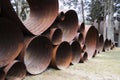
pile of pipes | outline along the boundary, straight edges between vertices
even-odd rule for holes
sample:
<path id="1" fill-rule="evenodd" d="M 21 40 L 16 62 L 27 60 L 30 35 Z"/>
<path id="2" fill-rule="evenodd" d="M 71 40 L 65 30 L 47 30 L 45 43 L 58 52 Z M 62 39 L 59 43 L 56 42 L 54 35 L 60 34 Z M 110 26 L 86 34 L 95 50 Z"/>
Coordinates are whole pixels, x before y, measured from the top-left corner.
<path id="1" fill-rule="evenodd" d="M 41 73 L 46 70 L 49 66 L 53 68 L 60 69 L 60 70 L 69 67 L 70 64 L 76 64 L 80 62 L 83 62 L 93 57 L 95 57 L 96 54 L 101 52 L 102 50 L 107 51 L 105 50 L 113 49 L 114 47 L 111 40 L 106 39 L 104 43 L 103 35 L 99 35 L 97 30 L 94 26 L 82 24 L 78 23 L 78 17 L 75 11 L 74 10 L 70 10 L 64 13 L 65 12 L 58 13 L 59 11 L 58 4 L 58 0 L 27 0 L 29 4 L 30 8 L 30 14 L 28 18 L 23 22 L 19 19 L 12 6 L 10 2 L 10 0 L 0 0 L 0 80 L 19 80 L 23 79 L 26 75 L 26 73 L 31 74 L 37 74 Z"/>

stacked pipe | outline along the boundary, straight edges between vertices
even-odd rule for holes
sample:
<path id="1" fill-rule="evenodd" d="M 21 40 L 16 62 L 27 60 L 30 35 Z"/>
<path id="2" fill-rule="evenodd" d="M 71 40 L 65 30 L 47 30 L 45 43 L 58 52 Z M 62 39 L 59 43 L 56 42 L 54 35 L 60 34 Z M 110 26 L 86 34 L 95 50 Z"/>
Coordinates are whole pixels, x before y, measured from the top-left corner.
<path id="1" fill-rule="evenodd" d="M 85 25 L 84 23 L 80 24 L 80 28 L 79 26 L 77 13 L 73 10 L 69 10 L 66 12 L 62 12 L 58 13 L 58 0 L 27 0 L 30 7 L 30 14 L 28 18 L 23 22 L 19 19 L 12 6 L 10 2 L 10 0 L 0 0 L 0 26 L 1 24 L 0 31 L 0 61 L 0 80 L 20 80 L 24 78 L 26 74 L 26 73 L 33 74 L 38 74 L 44 72 L 48 67 L 49 66 L 53 68 L 62 69 L 68 68 L 71 64 L 76 64 L 80 62 L 84 62 L 89 59 L 93 57 L 99 52 L 99 53 L 104 49 L 112 49 L 114 46 L 111 40 L 106 39 L 105 43 L 104 43 L 102 34 L 99 37 L 97 29 L 93 26 L 89 25 Z"/>

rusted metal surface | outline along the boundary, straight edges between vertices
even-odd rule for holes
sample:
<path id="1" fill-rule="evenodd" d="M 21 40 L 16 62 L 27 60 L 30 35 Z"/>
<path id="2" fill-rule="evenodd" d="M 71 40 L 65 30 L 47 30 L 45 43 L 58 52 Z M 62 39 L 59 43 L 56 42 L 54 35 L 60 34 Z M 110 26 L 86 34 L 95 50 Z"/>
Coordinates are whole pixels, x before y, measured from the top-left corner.
<path id="1" fill-rule="evenodd" d="M 22 80 L 26 75 L 26 68 L 23 62 L 17 61 L 17 60 L 10 63 L 6 66 L 4 70 L 5 72 L 6 78 L 5 76 L 6 80 Z"/>
<path id="2" fill-rule="evenodd" d="M 53 45 L 57 45 L 61 43 L 62 41 L 62 34 L 63 34 L 61 29 L 57 28 L 53 28 L 49 29 L 42 34 L 43 35 L 47 37 L 52 41 Z"/>
<path id="3" fill-rule="evenodd" d="M 22 22 L 21 22 L 13 8 L 10 2 L 10 0 L 0 0 L 1 10 L 0 16 L 8 19 L 12 21 L 13 21 L 13 23 L 19 26 L 25 35 L 26 34 L 30 34 L 32 33 L 28 31 Z"/>
<path id="4" fill-rule="evenodd" d="M 27 0 L 30 7 L 30 14 L 28 18 L 22 23 L 15 12 L 10 2 L 10 0 L 0 0 L 1 6 L 2 6 L 1 11 L 2 11 L 1 16 L 4 17 L 5 17 L 17 23 L 14 24 L 20 25 L 21 28 L 24 33 L 27 34 L 39 35 L 49 28 L 50 26 L 54 21 L 57 16 L 58 12 L 58 0 L 54 0 L 50 1 L 51 0 Z"/>
<path id="5" fill-rule="evenodd" d="M 65 18 L 65 13 L 64 12 L 60 12 L 57 17 L 56 20 L 58 22 L 60 22 L 64 20 Z"/>
<path id="6" fill-rule="evenodd" d="M 26 38 L 25 43 L 25 45 L 20 55 L 19 55 L 22 60 L 23 58 L 24 63 L 26 66 L 28 73 L 33 74 L 38 74 L 46 70 L 50 63 L 52 56 L 51 58 L 53 47 L 51 42 L 47 37 L 41 36 L 34 36 L 36 37 L 32 37 Z"/>
<path id="7" fill-rule="evenodd" d="M 102 34 L 100 35 L 99 35 L 98 48 L 98 52 L 100 53 L 103 49 L 104 43 L 104 39 Z"/>
<path id="8" fill-rule="evenodd" d="M 74 10 L 70 10 L 65 13 L 65 18 L 64 19 L 58 26 L 62 31 L 63 32 L 63 36 L 62 41 L 68 41 L 68 42 L 72 41 L 77 33 L 78 27 L 78 18 L 77 14 Z"/>
<path id="9" fill-rule="evenodd" d="M 83 33 L 84 37 L 84 43 L 86 46 L 86 50 L 84 50 L 88 53 L 88 57 L 89 59 L 92 58 L 93 55 L 96 49 L 97 44 L 98 40 L 98 35 L 99 37 L 97 29 L 93 26 L 87 25 L 86 24 L 85 29 Z"/>
<path id="10" fill-rule="evenodd" d="M 98 51 L 96 49 L 92 57 L 94 58 L 98 53 Z"/>
<path id="11" fill-rule="evenodd" d="M 80 62 L 84 63 L 87 59 L 88 61 L 88 54 L 89 53 L 85 52 L 80 56 Z"/>
<path id="12" fill-rule="evenodd" d="M 0 18 L 0 39 L 1 37 L 0 42 L 0 68 L 7 65 L 8 63 L 12 61 L 18 56 L 20 52 L 23 47 L 23 35 L 19 28 L 19 26 L 14 24 L 10 21 L 4 18 Z"/>
<path id="13" fill-rule="evenodd" d="M 83 23 L 81 23 L 78 29 L 78 32 L 83 33 L 85 29 L 85 24 Z"/>
<path id="14" fill-rule="evenodd" d="M 30 14 L 27 20 L 23 22 L 25 23 L 24 24 L 29 31 L 36 35 L 39 35 L 40 34 L 49 28 L 52 23 L 53 23 L 56 18 L 58 14 L 58 0 L 27 0 L 28 3 L 30 7 Z"/>
<path id="15" fill-rule="evenodd" d="M 65 41 L 60 44 L 56 46 L 54 46 L 53 53 L 52 52 L 52 57 L 51 66 L 58 69 L 64 69 L 68 67 L 69 67 L 70 64 L 72 59 L 72 50 L 70 44 L 67 42 Z"/>
<path id="16" fill-rule="evenodd" d="M 81 44 L 81 49 L 82 53 L 85 52 L 86 48 L 86 45 L 85 44 Z"/>
<path id="17" fill-rule="evenodd" d="M 73 41 L 71 42 L 72 54 L 72 59 L 71 63 L 74 64 L 75 64 L 79 63 L 80 59 L 81 51 L 81 46 L 78 41 Z"/>
<path id="18" fill-rule="evenodd" d="M 84 41 L 83 34 L 81 33 L 77 33 L 76 37 L 73 39 L 76 40 L 81 44 L 83 44 L 83 39 Z"/>
<path id="19" fill-rule="evenodd" d="M 5 73 L 3 69 L 0 69 L 0 80 L 5 80 Z"/>

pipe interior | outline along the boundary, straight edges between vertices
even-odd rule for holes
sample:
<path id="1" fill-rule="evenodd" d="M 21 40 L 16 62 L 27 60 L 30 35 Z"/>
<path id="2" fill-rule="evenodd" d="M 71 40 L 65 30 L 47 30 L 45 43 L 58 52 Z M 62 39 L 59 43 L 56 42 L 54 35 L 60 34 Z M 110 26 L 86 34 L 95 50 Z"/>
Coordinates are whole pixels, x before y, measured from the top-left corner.
<path id="1" fill-rule="evenodd" d="M 75 64 L 79 62 L 80 60 L 81 51 L 81 47 L 78 41 L 74 41 L 71 45 L 72 49 L 72 64 Z"/>
<path id="2" fill-rule="evenodd" d="M 18 62 L 14 63 L 8 71 L 6 75 L 6 79 L 9 80 L 21 80 L 25 77 L 26 73 L 26 69 L 25 65 L 21 62 Z"/>
<path id="3" fill-rule="evenodd" d="M 62 69 L 66 68 L 70 65 L 72 57 L 72 53 L 71 46 L 70 47 L 69 43 L 65 42 L 62 42 L 59 46 L 56 53 L 56 60 L 55 58 L 56 62 L 56 67 L 57 65 L 58 69 Z"/>
<path id="4" fill-rule="evenodd" d="M 39 37 L 35 37 L 29 44 L 26 49 L 25 55 L 24 58 L 24 62 L 27 68 L 27 71 L 31 74 L 37 74 L 43 72 L 49 65 L 51 60 L 52 48 L 53 50 L 52 44 L 49 39 L 43 36 L 37 36 Z"/>

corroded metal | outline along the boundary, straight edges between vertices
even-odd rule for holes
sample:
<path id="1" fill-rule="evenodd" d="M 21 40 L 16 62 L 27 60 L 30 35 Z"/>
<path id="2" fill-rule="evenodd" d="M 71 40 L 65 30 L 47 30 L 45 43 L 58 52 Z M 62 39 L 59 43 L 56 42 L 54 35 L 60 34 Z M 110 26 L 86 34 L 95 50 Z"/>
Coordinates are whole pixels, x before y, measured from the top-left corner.
<path id="1" fill-rule="evenodd" d="M 6 78 L 5 76 L 6 80 L 22 80 L 26 75 L 26 68 L 23 62 L 17 61 L 17 60 L 10 63 L 6 66 L 4 70 L 5 72 Z"/>
<path id="2" fill-rule="evenodd" d="M 75 64 L 79 63 L 80 59 L 81 51 L 81 46 L 79 42 L 77 41 L 73 41 L 71 42 L 72 54 L 72 59 L 71 63 L 74 64 Z"/>
<path id="3" fill-rule="evenodd" d="M 0 69 L 0 80 L 5 80 L 5 73 L 3 69 Z"/>
<path id="4" fill-rule="evenodd" d="M 81 44 L 81 49 L 82 53 L 85 52 L 86 48 L 86 45 L 85 44 Z"/>
<path id="5" fill-rule="evenodd" d="M 77 33 L 77 34 L 74 39 L 75 40 L 76 40 L 81 44 L 83 44 L 83 39 L 84 41 L 83 34 L 81 33 Z"/>
<path id="6" fill-rule="evenodd" d="M 87 25 L 86 24 L 85 29 L 83 33 L 84 37 L 84 43 L 86 46 L 86 50 L 85 50 L 88 54 L 88 58 L 92 58 L 93 55 L 96 49 L 97 44 L 98 40 L 98 35 L 99 37 L 97 29 L 93 26 Z"/>
<path id="7" fill-rule="evenodd" d="M 104 43 L 104 39 L 102 34 L 100 35 L 99 36 L 98 44 L 97 48 L 99 53 L 103 50 Z"/>
<path id="8" fill-rule="evenodd" d="M 1 8 L 1 16 L 6 18 L 10 19 L 10 20 L 15 22 L 15 24 L 20 25 L 21 30 L 25 33 L 23 34 L 28 34 L 39 35 L 49 28 L 52 23 L 53 23 L 56 18 L 58 14 L 58 0 L 27 0 L 28 3 L 30 7 L 30 14 L 28 18 L 22 23 L 15 12 L 10 2 L 10 0 L 0 0 Z"/>
<path id="9" fill-rule="evenodd" d="M 47 37 L 51 40 L 53 45 L 57 45 L 61 43 L 62 41 L 62 34 L 63 34 L 61 29 L 57 28 L 53 28 L 49 29 L 42 34 L 43 35 Z"/>
<path id="10" fill-rule="evenodd" d="M 65 18 L 64 19 L 58 26 L 62 31 L 63 32 L 63 36 L 62 41 L 68 41 L 68 42 L 72 41 L 77 33 L 78 27 L 78 18 L 77 14 L 74 10 L 70 10 L 65 13 Z"/>
<path id="11" fill-rule="evenodd" d="M 51 66 L 58 69 L 64 69 L 68 67 L 69 67 L 70 64 L 72 59 L 72 50 L 70 44 L 67 42 L 65 41 L 60 44 L 56 46 L 55 45 L 52 53 L 52 57 Z"/>
<path id="12" fill-rule="evenodd" d="M 47 37 L 41 36 L 37 36 L 33 37 L 30 37 L 26 38 L 24 44 L 25 42 L 25 45 L 20 55 L 19 54 L 19 58 L 24 61 L 24 63 L 26 66 L 28 73 L 33 74 L 38 74 L 46 70 L 50 63 L 52 54 L 53 47 L 51 42 Z"/>
<path id="13" fill-rule="evenodd" d="M 80 56 L 80 62 L 84 63 L 84 62 L 88 60 L 88 54 L 89 53 L 85 52 Z"/>
<path id="14" fill-rule="evenodd" d="M 0 42 L 0 67 L 6 66 L 9 62 L 13 61 L 19 54 L 21 50 L 23 47 L 23 35 L 21 31 L 22 30 L 20 30 L 18 25 L 14 24 L 10 21 L 9 20 L 4 18 L 0 18 L 0 39 L 1 37 Z"/>
<path id="15" fill-rule="evenodd" d="M 81 23 L 78 29 L 78 32 L 83 33 L 85 29 L 85 24 L 83 23 Z"/>

